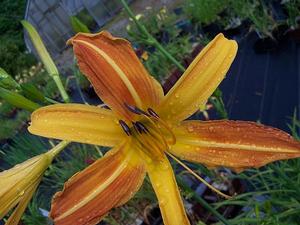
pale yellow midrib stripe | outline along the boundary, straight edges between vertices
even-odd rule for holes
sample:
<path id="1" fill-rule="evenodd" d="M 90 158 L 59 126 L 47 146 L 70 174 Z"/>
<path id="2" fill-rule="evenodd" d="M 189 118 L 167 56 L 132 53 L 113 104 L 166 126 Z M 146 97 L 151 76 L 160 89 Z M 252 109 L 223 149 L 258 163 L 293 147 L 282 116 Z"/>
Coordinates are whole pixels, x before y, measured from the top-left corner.
<path id="1" fill-rule="evenodd" d="M 199 147 L 209 147 L 238 149 L 252 151 L 270 152 L 283 153 L 300 153 L 300 151 L 293 150 L 283 149 L 279 147 L 270 147 L 258 146 L 254 144 L 253 145 L 249 144 L 250 145 L 244 144 L 220 143 L 216 142 L 212 142 L 194 139 L 181 138 L 177 138 L 177 142 L 181 143 Z"/>
<path id="2" fill-rule="evenodd" d="M 116 72 L 124 83 L 128 89 L 134 100 L 137 105 L 137 107 L 142 108 L 142 102 L 136 90 L 126 75 L 113 59 L 103 51 L 102 50 L 87 42 L 82 40 L 77 40 L 75 41 L 83 44 L 91 48 L 101 55 L 107 62 L 108 64 L 112 66 L 112 67 Z"/>
<path id="3" fill-rule="evenodd" d="M 127 165 L 128 164 L 128 160 L 123 160 L 119 165 L 112 175 L 110 175 L 108 179 L 103 183 L 102 183 L 90 193 L 82 200 L 77 204 L 76 204 L 71 208 L 65 212 L 55 219 L 55 221 L 57 221 L 66 217 L 70 215 L 85 205 L 93 199 L 106 188 L 120 175 Z"/>

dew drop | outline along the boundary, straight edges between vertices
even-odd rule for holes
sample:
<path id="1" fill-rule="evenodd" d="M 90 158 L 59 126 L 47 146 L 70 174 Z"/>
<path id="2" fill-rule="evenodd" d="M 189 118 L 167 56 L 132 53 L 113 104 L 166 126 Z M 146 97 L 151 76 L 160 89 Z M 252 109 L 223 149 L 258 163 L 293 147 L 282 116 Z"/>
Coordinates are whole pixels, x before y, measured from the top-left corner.
<path id="1" fill-rule="evenodd" d="M 171 112 L 172 114 L 176 114 L 176 110 L 174 109 L 172 109 Z"/>
<path id="2" fill-rule="evenodd" d="M 165 206 L 167 204 L 167 200 L 165 198 L 161 198 L 159 201 L 160 206 Z"/>
<path id="3" fill-rule="evenodd" d="M 193 132 L 194 131 L 194 127 L 192 126 L 188 126 L 187 129 L 189 132 Z"/>
<path id="4" fill-rule="evenodd" d="M 152 163 L 152 159 L 149 157 L 145 157 L 146 162 L 148 163 Z"/>
<path id="5" fill-rule="evenodd" d="M 20 191 L 19 191 L 18 195 L 21 196 L 23 196 L 25 192 L 26 191 L 22 190 Z"/>
<path id="6" fill-rule="evenodd" d="M 164 163 L 163 160 L 160 164 L 161 169 L 166 170 L 170 167 L 169 166 L 167 163 Z"/>
<path id="7" fill-rule="evenodd" d="M 161 183 L 156 183 L 154 184 L 156 188 L 160 188 L 161 187 Z"/>

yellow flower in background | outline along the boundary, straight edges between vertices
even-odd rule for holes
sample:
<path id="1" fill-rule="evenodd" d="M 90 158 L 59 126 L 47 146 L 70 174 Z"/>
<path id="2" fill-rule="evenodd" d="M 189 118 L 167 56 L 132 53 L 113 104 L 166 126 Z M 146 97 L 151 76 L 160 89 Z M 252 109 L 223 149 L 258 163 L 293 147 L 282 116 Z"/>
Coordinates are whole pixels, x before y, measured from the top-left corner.
<path id="1" fill-rule="evenodd" d="M 53 159 L 60 150 L 69 142 L 63 141 L 52 149 L 46 153 L 36 156 L 22 163 L 17 165 L 10 169 L 0 172 L 0 182 L 1 186 L 0 191 L 0 220 L 11 210 L 15 207 L 14 211 L 12 213 L 6 223 L 6 225 L 17 225 L 21 217 L 32 197 L 40 182 L 41 181 L 45 171 L 51 163 Z"/>
<path id="2" fill-rule="evenodd" d="M 199 54 L 171 90 L 165 96 L 159 83 L 149 75 L 135 54 L 129 42 L 123 39 L 114 37 L 106 31 L 95 34 L 78 34 L 68 42 L 73 45 L 80 69 L 89 79 L 100 98 L 108 105 L 110 109 L 80 104 L 58 104 L 41 108 L 32 113 L 30 132 L 41 136 L 104 146 L 113 147 L 105 156 L 71 178 L 66 183 L 63 190 L 54 196 L 50 214 L 56 225 L 96 224 L 113 208 L 124 204 L 134 195 L 141 185 L 147 172 L 158 199 L 164 223 L 170 225 L 189 225 L 171 165 L 168 160 L 166 154 L 213 167 L 225 166 L 237 171 L 252 167 L 259 167 L 276 160 L 300 157 L 300 144 L 287 134 L 279 130 L 250 122 L 220 120 L 209 122 L 185 120 L 205 104 L 210 96 L 223 79 L 237 52 L 237 42 L 227 39 L 221 34 L 217 35 Z"/>
<path id="3" fill-rule="evenodd" d="M 143 51 L 142 56 L 141 54 L 141 58 L 145 61 L 147 61 L 149 57 L 149 55 L 147 51 Z"/>

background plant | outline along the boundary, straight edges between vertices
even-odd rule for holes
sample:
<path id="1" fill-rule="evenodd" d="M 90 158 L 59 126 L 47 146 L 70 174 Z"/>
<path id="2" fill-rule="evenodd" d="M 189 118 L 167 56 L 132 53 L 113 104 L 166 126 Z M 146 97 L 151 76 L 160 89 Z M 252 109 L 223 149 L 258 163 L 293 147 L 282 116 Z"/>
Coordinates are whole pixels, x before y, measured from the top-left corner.
<path id="1" fill-rule="evenodd" d="M 20 0 L 12 1 L 8 0 L 4 0 L 0 2 L 1 13 L 0 11 L 0 67 L 5 68 L 8 73 L 14 75 L 22 75 L 23 71 L 26 70 L 36 63 L 35 59 L 32 55 L 27 52 L 25 44 L 23 38 L 23 30 L 22 26 L 20 22 L 24 15 L 26 4 L 26 0 Z"/>
<path id="2" fill-rule="evenodd" d="M 146 16 L 140 15 L 139 18 L 139 22 L 145 26 L 150 34 L 157 39 L 158 42 L 176 59 L 181 62 L 188 56 L 192 48 L 191 49 L 192 44 L 188 35 L 181 35 L 182 30 L 177 26 L 178 17 L 173 13 L 168 12 L 164 7 L 159 12 L 151 11 L 147 11 Z M 168 58 L 154 47 L 150 45 L 148 39 L 138 29 L 132 21 L 127 28 L 127 33 L 129 34 L 129 38 L 133 43 L 137 43 L 139 48 L 143 51 L 147 52 L 147 59 L 143 60 L 144 64 L 152 76 L 153 75 L 158 80 L 162 81 L 171 73 L 174 68 L 174 66 Z"/>
<path id="3" fill-rule="evenodd" d="M 298 0 L 287 0 L 283 2 L 284 5 L 288 15 L 287 22 L 289 26 L 293 29 L 295 29 L 299 26 L 300 14 L 300 1 Z"/>
<path id="4" fill-rule="evenodd" d="M 187 1 L 186 2 L 185 7 L 184 7 L 186 15 L 191 19 L 193 23 L 197 23 L 201 25 L 208 25 L 222 18 L 218 15 L 227 8 L 229 1 L 230 0 L 189 0 Z"/>

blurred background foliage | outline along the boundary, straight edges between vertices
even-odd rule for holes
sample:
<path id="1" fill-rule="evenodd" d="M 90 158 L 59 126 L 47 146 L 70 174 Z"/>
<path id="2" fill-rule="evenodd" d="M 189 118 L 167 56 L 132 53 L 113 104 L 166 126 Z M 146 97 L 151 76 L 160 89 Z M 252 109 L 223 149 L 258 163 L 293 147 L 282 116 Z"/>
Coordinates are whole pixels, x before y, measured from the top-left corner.
<path id="1" fill-rule="evenodd" d="M 16 75 L 21 75 L 25 69 L 26 70 L 36 63 L 36 59 L 30 54 L 28 54 L 24 41 L 23 28 L 20 22 L 24 16 L 26 4 L 26 0 L 18 0 L 14 1 L 8 0 L 1 0 L 0 5 L 1 10 L 0 14 L 0 67 L 5 69 L 9 74 Z"/>

